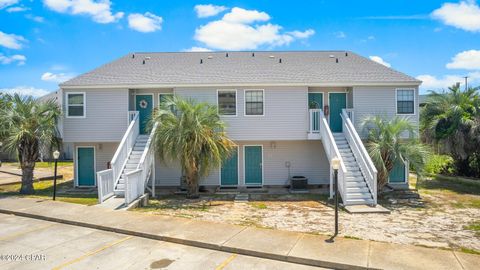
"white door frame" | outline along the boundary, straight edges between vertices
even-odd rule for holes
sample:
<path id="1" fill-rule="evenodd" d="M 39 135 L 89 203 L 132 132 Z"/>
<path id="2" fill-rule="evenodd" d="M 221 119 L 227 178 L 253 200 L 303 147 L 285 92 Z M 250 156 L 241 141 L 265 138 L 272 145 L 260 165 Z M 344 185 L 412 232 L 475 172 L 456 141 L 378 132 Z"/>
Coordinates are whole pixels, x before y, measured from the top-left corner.
<path id="1" fill-rule="evenodd" d="M 264 182 L 264 149 L 263 145 L 259 144 L 253 144 L 251 145 L 243 145 L 243 182 L 245 186 L 257 187 L 258 186 L 263 186 Z M 260 146 L 261 148 L 261 156 L 262 160 L 261 164 L 262 172 L 262 182 L 259 184 L 247 184 L 246 181 L 246 159 L 245 148 L 249 146 Z"/>
<path id="2" fill-rule="evenodd" d="M 85 146 L 76 146 L 75 149 L 75 179 L 74 183 L 75 187 L 80 187 L 78 181 L 78 168 L 78 149 L 81 148 L 91 148 L 93 149 L 94 161 L 94 185 L 92 186 L 80 186 L 83 187 L 93 187 L 97 186 L 97 182 L 96 175 L 97 171 L 96 166 L 96 147 L 92 145 L 89 145 Z"/>

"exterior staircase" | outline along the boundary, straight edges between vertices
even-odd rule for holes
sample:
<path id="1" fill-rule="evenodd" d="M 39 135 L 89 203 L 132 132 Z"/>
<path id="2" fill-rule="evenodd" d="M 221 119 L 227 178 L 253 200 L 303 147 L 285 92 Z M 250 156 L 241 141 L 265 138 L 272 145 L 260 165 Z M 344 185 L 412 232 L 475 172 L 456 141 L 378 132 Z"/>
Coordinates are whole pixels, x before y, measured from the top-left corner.
<path id="1" fill-rule="evenodd" d="M 142 155 L 145 149 L 149 136 L 150 135 L 138 135 L 135 141 L 135 143 L 125 165 L 122 170 L 121 175 L 119 179 L 114 188 L 114 194 L 119 197 L 123 197 L 125 194 L 125 174 L 132 171 L 136 170 L 140 161 Z"/>
<path id="2" fill-rule="evenodd" d="M 356 160 L 348 142 L 345 137 L 344 133 L 333 133 L 334 139 L 346 168 L 345 182 L 346 186 L 346 198 L 344 204 L 353 205 L 374 205 L 375 202 L 369 188 L 368 187 L 364 176 Z"/>

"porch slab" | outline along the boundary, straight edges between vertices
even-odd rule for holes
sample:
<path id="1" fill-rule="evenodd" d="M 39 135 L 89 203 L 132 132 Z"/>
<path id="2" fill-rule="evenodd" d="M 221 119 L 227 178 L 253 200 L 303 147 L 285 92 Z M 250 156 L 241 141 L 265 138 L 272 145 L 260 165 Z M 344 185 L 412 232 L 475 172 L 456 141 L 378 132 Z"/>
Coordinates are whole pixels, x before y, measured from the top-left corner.
<path id="1" fill-rule="evenodd" d="M 347 212 L 352 214 L 379 213 L 390 214 L 391 211 L 388 209 L 378 204 L 376 206 L 360 205 L 352 205 L 346 206 L 344 207 Z"/>
<path id="2" fill-rule="evenodd" d="M 380 269 L 389 269 L 393 270 L 410 269 L 418 269 L 457 270 L 462 270 L 462 267 L 452 251 L 443 250 L 406 245 L 402 245 L 376 242 L 371 242 L 369 267 Z M 473 270 L 475 268 L 469 268 Z"/>
<path id="3" fill-rule="evenodd" d="M 338 269 L 364 269 L 368 268 L 368 261 L 369 241 L 357 240 L 341 238 L 336 238 L 333 243 L 327 242 L 328 237 L 322 236 L 309 235 L 305 234 L 298 242 L 289 253 L 290 261 L 298 263 L 307 263 L 322 267 Z"/>
<path id="4" fill-rule="evenodd" d="M 473 254 L 469 254 L 455 251 L 454 253 L 458 260 L 465 270 L 471 270 L 478 269 L 480 265 L 480 256 Z"/>

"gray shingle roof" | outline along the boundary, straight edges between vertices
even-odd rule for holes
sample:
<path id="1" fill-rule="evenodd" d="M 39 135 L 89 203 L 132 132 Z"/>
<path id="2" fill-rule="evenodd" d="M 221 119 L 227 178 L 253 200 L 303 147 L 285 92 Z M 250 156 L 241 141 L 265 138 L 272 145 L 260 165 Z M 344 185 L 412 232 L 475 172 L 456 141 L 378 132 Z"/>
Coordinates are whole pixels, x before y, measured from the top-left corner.
<path id="1" fill-rule="evenodd" d="M 63 86 L 119 86 L 126 85 L 130 86 L 139 85 L 200 85 L 233 84 L 302 84 L 307 85 L 345 83 L 355 84 L 384 83 L 408 83 L 417 84 L 421 83 L 414 78 L 365 58 L 352 52 L 338 51 L 268 51 L 266 52 L 188 52 L 166 53 L 132 53 L 72 79 L 60 85 Z"/>

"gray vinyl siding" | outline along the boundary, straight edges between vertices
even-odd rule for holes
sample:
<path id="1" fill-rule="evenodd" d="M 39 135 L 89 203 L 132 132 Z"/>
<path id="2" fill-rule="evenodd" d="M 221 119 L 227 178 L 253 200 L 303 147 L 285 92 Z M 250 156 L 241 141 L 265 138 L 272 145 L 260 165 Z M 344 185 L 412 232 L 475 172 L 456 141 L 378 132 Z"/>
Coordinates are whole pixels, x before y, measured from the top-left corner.
<path id="1" fill-rule="evenodd" d="M 91 146 L 95 148 L 95 168 L 96 172 L 106 170 L 108 162 L 110 162 L 114 155 L 119 143 L 105 142 L 101 143 L 95 142 L 83 142 L 81 143 L 73 143 L 74 149 L 74 156 L 73 154 L 74 162 L 74 178 L 76 184 L 77 174 L 77 148 L 80 146 Z"/>
<path id="2" fill-rule="evenodd" d="M 227 87 L 222 89 L 237 89 L 237 116 L 226 116 L 222 117 L 227 126 L 227 134 L 234 140 L 303 140 L 307 138 L 308 120 L 308 94 L 307 87 Z M 244 116 L 244 90 L 264 89 L 264 116 Z M 185 98 L 190 98 L 200 102 L 206 102 L 217 105 L 217 88 L 174 88 L 175 95 Z"/>
<path id="3" fill-rule="evenodd" d="M 418 128 L 419 120 L 418 93 L 418 89 L 415 85 L 410 87 L 353 87 L 353 94 L 354 98 L 353 100 L 355 121 L 354 125 L 361 137 L 366 137 L 366 131 L 362 125 L 362 121 L 367 117 L 377 115 L 390 119 L 394 118 L 396 116 L 404 117 L 408 119 Z M 415 89 L 415 102 L 414 107 L 415 111 L 415 115 L 397 115 L 396 106 L 396 89 L 399 88 L 405 89 L 408 88 Z"/>
<path id="4" fill-rule="evenodd" d="M 81 89 L 69 90 L 71 89 L 62 91 L 65 99 L 68 92 L 84 92 L 86 101 L 86 118 L 70 118 L 66 117 L 66 100 L 63 104 L 63 109 L 64 113 L 63 120 L 63 138 L 65 142 L 120 142 L 127 128 L 128 120 L 127 114 L 128 110 L 128 89 Z"/>
<path id="5" fill-rule="evenodd" d="M 238 166 L 239 176 L 239 186 L 244 185 L 244 145 L 261 145 L 263 148 L 263 175 L 264 173 L 263 185 L 270 186 L 281 186 L 289 184 L 289 169 L 285 166 L 286 162 L 290 162 L 290 176 L 298 175 L 305 176 L 309 179 L 310 184 L 329 184 L 329 165 L 322 144 L 320 140 L 302 141 L 275 141 L 273 144 L 272 141 L 237 141 L 239 148 L 238 156 L 239 160 Z M 181 170 L 178 162 L 161 162 L 157 157 L 156 166 L 156 186 L 176 186 L 180 185 Z M 201 179 L 200 184 L 210 186 L 218 186 L 220 183 L 220 173 L 219 169 L 214 169 L 208 176 Z"/>

